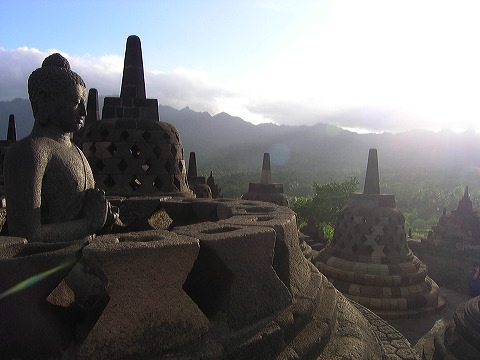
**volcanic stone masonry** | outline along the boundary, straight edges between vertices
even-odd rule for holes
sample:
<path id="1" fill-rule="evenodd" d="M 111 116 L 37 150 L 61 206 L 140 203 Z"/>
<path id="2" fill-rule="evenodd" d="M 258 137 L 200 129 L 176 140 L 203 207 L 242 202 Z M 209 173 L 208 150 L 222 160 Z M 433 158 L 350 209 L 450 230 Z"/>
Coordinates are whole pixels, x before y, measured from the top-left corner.
<path id="1" fill-rule="evenodd" d="M 283 192 L 283 184 L 276 183 L 272 183 L 270 161 L 270 153 L 264 153 L 262 169 L 261 179 L 260 183 L 249 183 L 249 188 L 247 193 L 242 196 L 242 199 L 247 200 L 256 200 L 274 203 L 278 205 L 285 206 L 289 206 L 288 200 L 287 196 Z"/>
<path id="2" fill-rule="evenodd" d="M 339 214 L 332 241 L 322 250 L 314 261 L 319 270 L 343 293 L 350 299 L 370 309 L 383 318 L 412 317 L 422 314 L 427 315 L 444 307 L 444 300 L 440 297 L 438 285 L 427 274 L 427 268 L 412 252 L 408 247 L 404 228 L 404 217 L 396 207 L 394 195 L 380 194 L 377 150 L 372 148 L 369 152 L 364 190 L 363 194 L 351 193 L 347 204 Z"/>
<path id="3" fill-rule="evenodd" d="M 127 40 L 120 97 L 105 97 L 101 121 L 96 121 L 98 110 L 94 109 L 94 117 L 89 113 L 83 133 L 77 144 L 84 152 L 91 166 L 97 186 L 108 195 L 134 196 L 154 194 L 169 194 L 175 196 L 194 196 L 187 183 L 185 163 L 183 153 L 183 147 L 177 130 L 173 125 L 159 121 L 158 106 L 157 99 L 147 99 L 146 94 L 140 38 L 131 35 Z"/>

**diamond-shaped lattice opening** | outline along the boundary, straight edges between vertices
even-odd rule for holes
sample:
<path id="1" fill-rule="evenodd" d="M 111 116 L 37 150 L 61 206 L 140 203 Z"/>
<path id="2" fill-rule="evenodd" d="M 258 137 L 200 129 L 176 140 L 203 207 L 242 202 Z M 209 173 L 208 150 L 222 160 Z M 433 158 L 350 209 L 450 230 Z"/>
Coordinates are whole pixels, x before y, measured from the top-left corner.
<path id="1" fill-rule="evenodd" d="M 373 233 L 374 229 L 372 226 L 369 226 L 368 231 L 370 234 Z"/>
<path id="2" fill-rule="evenodd" d="M 377 235 L 374 239 L 377 244 L 381 244 L 383 243 L 382 238 L 381 236 Z"/>
<path id="3" fill-rule="evenodd" d="M 230 270 L 225 264 L 223 260 L 219 258 L 217 254 L 206 247 L 201 247 L 197 258 L 182 288 L 187 294 L 196 304 L 205 315 L 210 319 L 221 310 L 229 299 L 234 278 L 234 274 Z"/>
<path id="4" fill-rule="evenodd" d="M 100 133 L 101 138 L 104 139 L 109 135 L 109 133 L 108 129 L 105 128 L 101 130 Z"/>
<path id="5" fill-rule="evenodd" d="M 133 191 L 136 191 L 142 184 L 140 180 L 136 177 L 134 177 L 130 183 L 131 184 L 129 184 Z"/>
<path id="6" fill-rule="evenodd" d="M 366 223 L 367 221 L 368 220 L 364 217 L 361 218 L 363 219 L 361 219 L 363 223 Z"/>
<path id="7" fill-rule="evenodd" d="M 166 132 L 163 132 L 165 133 L 161 136 L 169 143 L 170 143 L 170 135 Z"/>
<path id="8" fill-rule="evenodd" d="M 103 161 L 100 159 L 95 163 L 97 164 L 95 164 L 97 168 L 100 172 L 104 169 L 105 165 Z"/>
<path id="9" fill-rule="evenodd" d="M 369 246 L 366 247 L 366 250 L 370 256 L 371 256 L 374 251 L 373 247 L 369 245 Z"/>
<path id="10" fill-rule="evenodd" d="M 117 148 L 113 142 L 107 147 L 108 152 L 111 154 L 112 157 L 116 152 L 117 150 Z"/>
<path id="11" fill-rule="evenodd" d="M 360 240 L 363 242 L 361 243 L 365 243 L 367 241 L 367 237 L 363 234 L 360 238 Z"/>
<path id="12" fill-rule="evenodd" d="M 161 191 L 163 184 L 162 180 L 157 176 L 154 181 L 153 184 L 157 189 Z"/>
<path id="13" fill-rule="evenodd" d="M 141 166 L 144 172 L 148 174 L 148 171 L 151 167 L 151 163 L 150 159 L 146 159 L 148 160 Z"/>
<path id="14" fill-rule="evenodd" d="M 113 187 L 116 184 L 113 178 L 109 174 L 106 179 L 105 179 L 103 183 L 105 183 L 103 184 L 109 188 L 109 189 Z"/>
<path id="15" fill-rule="evenodd" d="M 146 140 L 144 141 L 149 141 L 152 137 L 152 135 L 147 131 L 145 131 L 142 135 L 142 137 Z"/>
<path id="16" fill-rule="evenodd" d="M 117 167 L 122 173 L 123 174 L 125 170 L 128 166 L 127 162 L 123 159 L 118 163 Z"/>
<path id="17" fill-rule="evenodd" d="M 120 138 L 124 141 L 128 139 L 129 135 L 130 135 L 128 131 L 125 130 L 120 133 Z"/>
<path id="18" fill-rule="evenodd" d="M 166 168 L 167 172 L 171 172 L 170 171 L 172 167 L 172 163 L 171 165 L 170 161 L 167 160 L 165 164 L 165 170 Z"/>
<path id="19" fill-rule="evenodd" d="M 358 248 L 356 244 L 355 243 L 352 247 L 353 254 L 354 252 L 355 254 L 358 252 Z"/>
<path id="20" fill-rule="evenodd" d="M 160 146 L 158 146 L 158 143 L 153 150 L 153 152 L 158 159 L 161 155 L 162 151 Z"/>
<path id="21" fill-rule="evenodd" d="M 183 170 L 183 162 L 180 160 L 178 163 L 178 165 L 180 172 Z"/>
<path id="22" fill-rule="evenodd" d="M 140 148 L 135 144 L 131 147 L 130 151 L 134 158 L 138 158 L 140 155 Z"/>
<path id="23" fill-rule="evenodd" d="M 383 247 L 383 250 L 384 254 L 388 256 L 389 252 L 390 252 L 388 248 L 389 247 L 384 246 L 386 247 Z"/>
<path id="24" fill-rule="evenodd" d="M 95 143 L 94 143 L 89 147 L 89 150 L 92 154 L 96 154 L 94 153 L 98 150 L 97 149 L 95 145 Z"/>
<path id="25" fill-rule="evenodd" d="M 180 191 L 180 181 L 176 178 L 178 177 L 174 177 L 173 183 L 176 188 Z"/>
<path id="26" fill-rule="evenodd" d="M 175 145 L 171 145 L 171 153 L 173 156 L 175 158 L 177 154 L 177 149 Z"/>

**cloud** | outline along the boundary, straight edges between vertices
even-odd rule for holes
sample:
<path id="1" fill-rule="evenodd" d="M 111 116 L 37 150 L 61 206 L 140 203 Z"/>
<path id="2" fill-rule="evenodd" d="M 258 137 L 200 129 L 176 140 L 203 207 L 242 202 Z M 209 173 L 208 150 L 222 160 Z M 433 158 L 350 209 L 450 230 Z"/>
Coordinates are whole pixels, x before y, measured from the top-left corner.
<path id="1" fill-rule="evenodd" d="M 96 88 L 101 96 L 115 95 L 120 93 L 123 64 L 123 58 L 116 55 L 107 55 L 99 57 L 94 57 L 87 55 L 80 57 L 74 57 L 60 51 L 54 50 L 43 52 L 33 48 L 24 47 L 9 51 L 0 47 L 0 100 L 10 100 L 18 97 L 27 99 L 27 79 L 31 72 L 40 66 L 44 58 L 55 52 L 59 52 L 69 60 L 72 69 L 83 78 L 88 88 Z M 239 103 L 240 93 L 216 85 L 207 73 L 180 67 L 170 72 L 152 71 L 145 71 L 145 77 L 147 97 L 158 99 L 161 104 L 171 106 L 179 109 L 187 106 L 197 111 L 207 111 L 213 114 L 235 108 L 229 107 L 225 108 L 225 104 Z"/>
<path id="2" fill-rule="evenodd" d="M 23 47 L 8 51 L 0 46 L 0 100 L 8 100 L 16 98 L 24 98 L 28 97 L 27 92 L 27 80 L 30 73 L 42 63 L 45 54 L 35 49 Z"/>

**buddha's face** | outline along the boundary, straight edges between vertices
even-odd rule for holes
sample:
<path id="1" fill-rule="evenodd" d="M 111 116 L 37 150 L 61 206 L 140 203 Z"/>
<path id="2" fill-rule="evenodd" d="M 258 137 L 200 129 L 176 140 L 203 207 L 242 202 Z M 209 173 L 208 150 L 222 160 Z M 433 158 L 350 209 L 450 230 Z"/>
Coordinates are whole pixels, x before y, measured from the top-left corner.
<path id="1" fill-rule="evenodd" d="M 48 120 L 49 124 L 55 127 L 65 133 L 68 133 L 77 131 L 82 127 L 86 113 L 86 88 L 77 84 L 69 87 L 68 90 L 52 98 L 49 105 Z"/>

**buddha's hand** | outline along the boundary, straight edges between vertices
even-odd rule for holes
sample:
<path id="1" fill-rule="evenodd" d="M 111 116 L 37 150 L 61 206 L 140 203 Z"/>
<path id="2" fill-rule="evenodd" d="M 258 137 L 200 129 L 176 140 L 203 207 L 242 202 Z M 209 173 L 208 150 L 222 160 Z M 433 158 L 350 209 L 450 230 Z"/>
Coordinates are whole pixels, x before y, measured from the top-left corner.
<path id="1" fill-rule="evenodd" d="M 108 206 L 109 205 L 107 200 L 105 197 L 105 191 L 98 189 L 86 189 L 85 212 L 88 223 L 89 231 L 92 233 L 96 232 L 98 229 L 102 228 L 105 223 L 107 218 Z"/>

